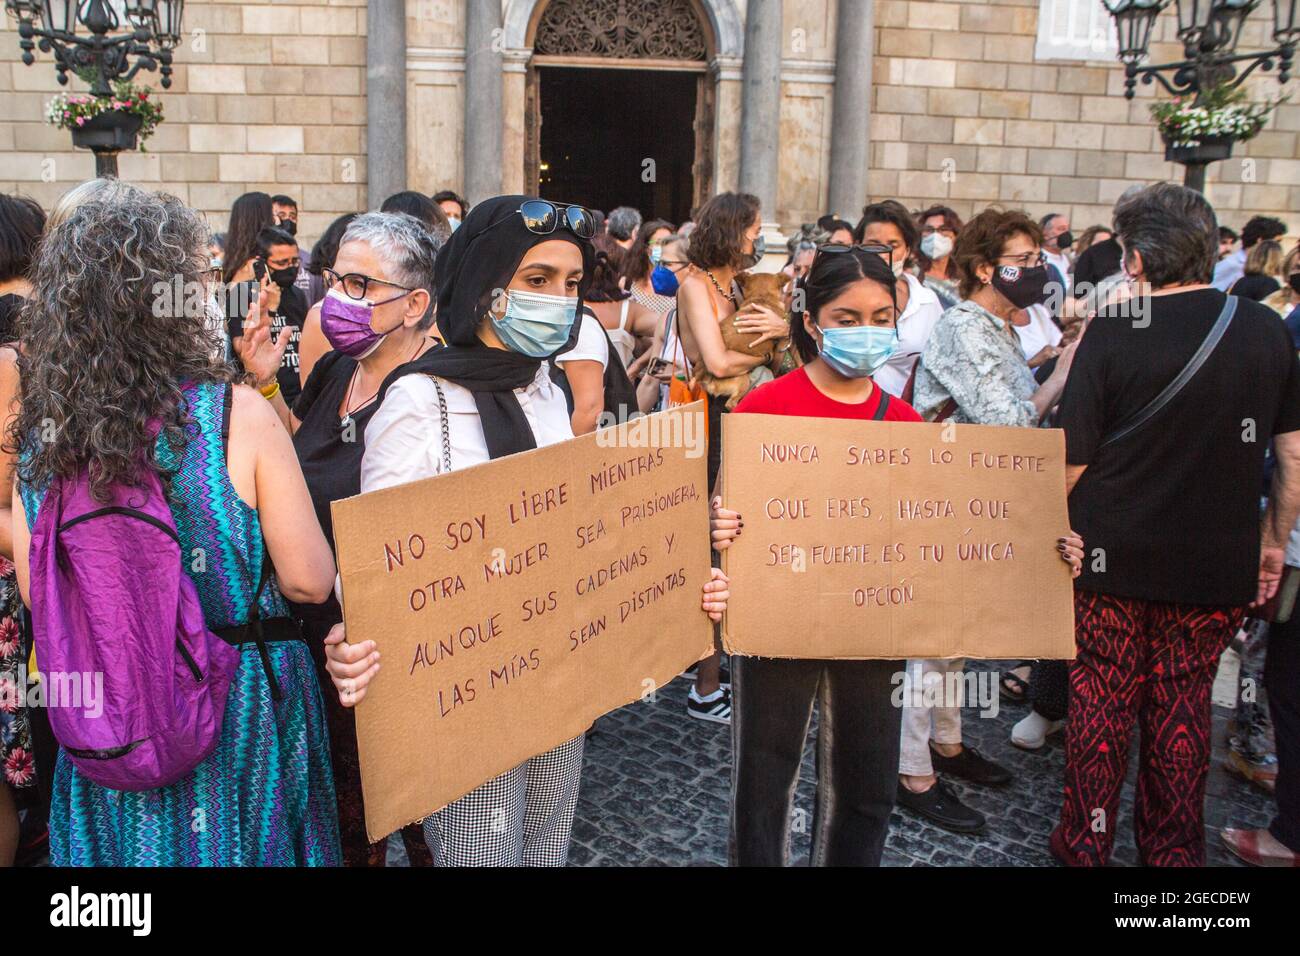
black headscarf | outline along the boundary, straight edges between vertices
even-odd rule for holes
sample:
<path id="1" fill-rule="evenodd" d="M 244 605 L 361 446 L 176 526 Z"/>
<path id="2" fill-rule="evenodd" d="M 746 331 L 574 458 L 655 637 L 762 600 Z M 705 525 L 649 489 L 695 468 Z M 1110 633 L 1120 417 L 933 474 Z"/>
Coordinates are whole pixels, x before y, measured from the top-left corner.
<path id="1" fill-rule="evenodd" d="M 431 350 L 405 368 L 406 372 L 418 371 L 453 382 L 473 392 L 491 459 L 538 447 L 536 440 L 513 390 L 529 385 L 544 360 L 485 345 L 476 334 L 495 297 L 509 284 L 528 249 L 550 239 L 573 242 L 582 252 L 584 277 L 579 286 L 577 316 L 569 339 L 554 355 L 570 350 L 576 344 L 582 317 L 582 303 L 595 263 L 593 246 L 562 225 L 549 235 L 537 235 L 526 230 L 518 208 L 532 196 L 499 196 L 476 204 L 440 251 L 436 262 L 437 324 L 446 347 Z"/>

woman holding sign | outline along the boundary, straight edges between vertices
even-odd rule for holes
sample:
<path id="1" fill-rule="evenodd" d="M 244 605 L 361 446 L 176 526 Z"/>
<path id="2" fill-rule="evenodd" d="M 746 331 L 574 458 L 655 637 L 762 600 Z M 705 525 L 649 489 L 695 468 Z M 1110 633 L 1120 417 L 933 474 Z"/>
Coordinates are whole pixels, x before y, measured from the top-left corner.
<path id="1" fill-rule="evenodd" d="M 732 862 L 737 865 L 785 865 L 788 856 L 791 804 L 814 700 L 819 705 L 818 776 L 811 862 L 815 865 L 879 865 L 895 795 L 902 713 L 888 703 L 902 661 L 756 658 L 737 656 L 734 673 Z M 791 332 L 805 366 L 748 394 L 734 412 L 883 421 L 921 421 L 910 405 L 885 393 L 871 378 L 896 348 L 895 276 L 876 248 L 823 245 L 799 288 L 806 311 L 792 315 Z M 721 499 L 715 499 L 712 523 L 713 547 L 724 551 L 743 534 L 743 515 L 723 509 Z M 1060 538 L 1061 555 L 1077 572 L 1082 558 L 1082 541 Z"/>
<path id="2" fill-rule="evenodd" d="M 548 375 L 547 360 L 573 347 L 582 303 L 594 262 L 592 216 L 588 209 L 520 196 L 501 196 L 476 205 L 437 256 L 437 324 L 447 347 L 426 353 L 393 383 L 367 429 L 360 488 L 365 492 L 425 478 L 573 438 L 566 398 Z M 584 737 L 580 735 L 494 778 L 424 820 L 425 837 L 436 865 L 565 865 L 579 786 Z M 327 639 L 328 667 L 344 706 L 355 706 L 379 670 L 379 653 L 373 641 L 349 646 L 340 623 Z M 717 572 L 703 592 L 703 609 L 716 621 L 726 607 L 726 581 Z"/>

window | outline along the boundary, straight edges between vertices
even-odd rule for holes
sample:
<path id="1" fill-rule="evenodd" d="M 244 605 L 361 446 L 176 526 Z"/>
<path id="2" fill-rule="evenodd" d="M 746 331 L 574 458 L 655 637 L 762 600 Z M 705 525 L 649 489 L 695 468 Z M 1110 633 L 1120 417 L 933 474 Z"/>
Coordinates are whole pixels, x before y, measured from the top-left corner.
<path id="1" fill-rule="evenodd" d="M 1055 59 L 1105 61 L 1114 59 L 1117 54 L 1117 40 L 1114 22 L 1100 0 L 1040 0 L 1040 8 L 1035 59 Z"/>

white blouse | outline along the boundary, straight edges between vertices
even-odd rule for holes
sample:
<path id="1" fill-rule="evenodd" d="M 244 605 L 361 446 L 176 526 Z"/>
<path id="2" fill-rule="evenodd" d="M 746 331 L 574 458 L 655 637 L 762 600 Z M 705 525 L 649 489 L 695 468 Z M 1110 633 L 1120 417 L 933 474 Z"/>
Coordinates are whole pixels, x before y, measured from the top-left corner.
<path id="1" fill-rule="evenodd" d="M 574 348 L 555 357 L 555 364 L 561 365 L 574 361 L 598 361 L 604 369 L 607 365 L 609 358 L 609 347 L 599 319 L 593 313 L 583 312 L 580 317 L 581 322 Z"/>
<path id="2" fill-rule="evenodd" d="M 897 322 L 898 342 L 896 350 L 886 363 L 873 374 L 873 381 L 893 397 L 901 396 L 916 364 L 920 357 L 943 310 L 936 294 L 908 272 L 903 272 L 909 291 L 908 302 Z"/>
<path id="3" fill-rule="evenodd" d="M 404 376 L 390 387 L 366 428 L 360 485 L 362 493 L 435 476 L 443 471 L 442 421 L 434 379 L 421 373 Z M 542 362 L 531 384 L 513 389 L 539 448 L 573 438 L 567 401 L 562 391 L 550 381 L 548 363 Z M 448 409 L 451 471 L 489 461 L 490 454 L 472 391 L 446 380 L 440 380 Z"/>

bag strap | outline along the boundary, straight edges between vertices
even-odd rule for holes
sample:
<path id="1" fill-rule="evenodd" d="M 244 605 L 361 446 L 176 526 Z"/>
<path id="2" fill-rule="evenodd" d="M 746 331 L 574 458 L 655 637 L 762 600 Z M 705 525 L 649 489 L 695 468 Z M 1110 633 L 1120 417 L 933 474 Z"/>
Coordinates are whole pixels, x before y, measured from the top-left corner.
<path id="1" fill-rule="evenodd" d="M 621 306 L 619 324 L 617 329 L 626 331 L 626 323 L 628 318 L 631 301 L 630 297 L 624 299 Z"/>
<path id="2" fill-rule="evenodd" d="M 940 409 L 932 423 L 940 423 L 951 417 L 958 410 L 958 404 L 955 399 L 949 398 Z"/>
<path id="3" fill-rule="evenodd" d="M 1146 424 L 1175 398 L 1198 372 L 1218 345 L 1231 322 L 1237 307 L 1238 298 L 1228 294 L 1219 316 L 1198 349 L 1180 372 L 1154 399 L 1105 437 L 1099 445 L 1099 449 L 1129 436 Z"/>
<path id="4" fill-rule="evenodd" d="M 921 356 L 918 355 L 912 367 L 901 395 L 902 400 L 910 404 L 912 403 L 914 396 L 915 381 L 921 360 Z"/>
<path id="5" fill-rule="evenodd" d="M 891 396 L 877 385 L 876 387 L 880 390 L 881 399 L 875 412 L 871 418 L 875 421 L 884 421 L 891 400 Z"/>
<path id="6" fill-rule="evenodd" d="M 448 412 L 444 393 L 438 377 L 432 377 L 437 395 L 439 405 L 441 424 L 442 452 L 443 473 L 451 472 L 451 461 L 449 431 Z"/>

